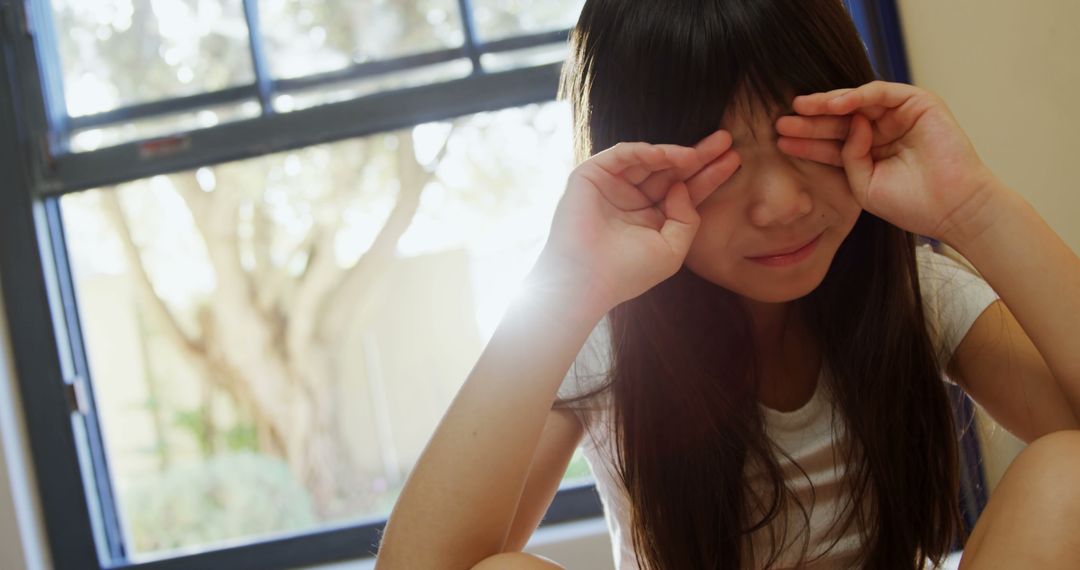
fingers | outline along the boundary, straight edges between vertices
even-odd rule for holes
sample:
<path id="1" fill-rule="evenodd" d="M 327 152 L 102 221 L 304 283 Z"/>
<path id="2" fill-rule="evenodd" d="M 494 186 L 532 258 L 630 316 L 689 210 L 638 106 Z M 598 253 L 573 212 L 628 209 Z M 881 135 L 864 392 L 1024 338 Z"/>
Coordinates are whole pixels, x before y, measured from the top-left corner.
<path id="1" fill-rule="evenodd" d="M 848 131 L 840 137 L 840 142 L 829 137 L 817 138 L 798 138 L 782 136 L 777 140 L 777 148 L 787 154 L 829 165 L 843 168 L 853 192 L 859 197 L 864 196 L 872 175 L 875 161 L 880 159 L 880 155 L 891 150 L 887 147 L 873 148 L 874 135 L 870 119 L 856 113 L 848 120 Z M 830 129 L 839 123 L 830 123 Z"/>
<path id="2" fill-rule="evenodd" d="M 850 117 L 846 116 L 823 116 L 817 117 L 783 116 L 778 119 L 775 124 L 777 133 L 783 136 L 798 138 L 838 140 L 843 140 L 849 131 Z"/>
<path id="3" fill-rule="evenodd" d="M 622 216 L 624 220 L 634 225 L 650 228 L 655 231 L 660 231 L 667 218 L 660 208 L 651 206 L 639 210 L 628 212 L 624 212 Z"/>
<path id="4" fill-rule="evenodd" d="M 650 207 L 655 203 L 642 193 L 637 187 L 634 182 L 645 178 L 652 173 L 673 167 L 678 164 L 686 164 L 693 160 L 694 151 L 690 149 L 680 149 L 671 145 L 667 148 L 640 142 L 621 142 L 598 153 L 577 167 L 571 175 L 581 177 L 598 189 L 605 199 L 620 210 L 629 211 Z"/>
<path id="5" fill-rule="evenodd" d="M 684 180 L 690 175 L 700 169 L 704 163 L 701 159 L 700 153 L 694 148 L 663 144 L 656 145 L 680 161 L 670 168 L 652 173 L 645 179 L 637 183 L 638 188 L 655 203 L 663 199 L 669 189 L 675 182 Z"/>
<path id="6" fill-rule="evenodd" d="M 842 167 L 843 161 L 841 153 L 843 142 L 827 140 L 805 139 L 786 137 L 780 137 L 777 141 L 777 147 L 785 154 L 833 166 Z M 871 148 L 870 155 L 875 162 L 894 156 L 898 151 L 895 145 L 882 145 Z"/>
<path id="7" fill-rule="evenodd" d="M 654 172 L 671 167 L 674 163 L 673 158 L 656 145 L 638 142 L 621 142 L 596 154 L 587 161 L 601 168 L 611 175 L 617 175 L 632 167 L 649 172 Z"/>
<path id="8" fill-rule="evenodd" d="M 685 171 L 689 168 L 694 168 L 698 161 L 698 150 L 688 147 L 681 147 L 677 145 L 650 145 L 654 148 L 659 148 L 670 161 L 669 165 L 659 169 L 650 167 L 645 164 L 634 164 L 624 169 L 619 175 L 631 184 L 640 188 L 647 180 L 664 176 L 670 176 L 669 173 Z M 660 200 L 661 196 L 653 201 Z"/>
<path id="9" fill-rule="evenodd" d="M 864 114 L 860 109 L 857 114 L 842 116 L 786 116 L 778 118 L 775 125 L 778 135 L 777 144 L 780 149 L 789 154 L 839 167 L 840 155 L 839 150 L 850 132 L 852 116 Z M 875 160 L 895 155 L 894 142 L 906 132 L 907 126 L 897 114 L 889 114 L 879 119 L 870 121 L 873 147 L 870 152 Z"/>
<path id="10" fill-rule="evenodd" d="M 839 89 L 827 92 L 794 97 L 792 109 L 802 115 L 844 115 L 858 110 L 874 108 L 872 113 L 867 111 L 866 116 L 875 119 L 885 110 L 899 107 L 912 98 L 924 92 L 918 88 L 909 84 L 880 81 L 874 81 L 855 88 Z"/>
<path id="11" fill-rule="evenodd" d="M 597 154 L 575 169 L 575 174 L 586 180 L 599 190 L 606 200 L 638 222 L 657 222 L 655 215 L 660 215 L 659 223 L 663 223 L 663 215 L 653 207 L 662 204 L 676 183 L 682 183 L 686 190 L 691 207 L 695 207 L 736 171 L 740 164 L 740 157 L 730 149 L 733 139 L 728 131 L 717 130 L 692 147 L 667 144 L 619 143 Z M 659 224 L 645 224 L 659 229 Z M 651 209 L 656 213 L 642 212 Z"/>
<path id="12" fill-rule="evenodd" d="M 735 150 L 729 150 L 718 159 L 710 164 L 686 181 L 692 205 L 696 207 L 704 201 L 736 172 L 741 165 L 741 157 Z"/>
<path id="13" fill-rule="evenodd" d="M 891 109 L 900 107 L 914 97 L 922 93 L 920 89 L 909 84 L 880 81 L 873 81 L 831 100 L 828 104 L 839 113 L 846 114 L 866 107 L 877 106 Z"/>
<path id="14" fill-rule="evenodd" d="M 603 197 L 616 208 L 623 211 L 632 211 L 647 208 L 652 208 L 654 203 L 635 186 L 626 181 L 620 176 L 612 174 L 605 169 L 587 161 L 577 168 L 571 175 L 580 177 L 587 181 L 600 192 Z"/>
<path id="15" fill-rule="evenodd" d="M 732 138 L 729 132 L 724 130 L 717 130 L 697 143 L 691 150 L 692 160 L 682 165 L 665 170 L 653 173 L 639 184 L 642 191 L 655 203 L 663 199 L 670 188 L 676 181 L 685 181 L 693 176 L 720 156 L 731 147 Z M 674 147 L 679 150 L 687 147 Z M 659 145 L 666 148 L 671 145 Z"/>
<path id="16" fill-rule="evenodd" d="M 829 140 L 806 139 L 781 137 L 777 141 L 777 147 L 784 153 L 801 158 L 839 167 L 844 166 L 841 153 L 842 143 Z"/>
<path id="17" fill-rule="evenodd" d="M 841 153 L 846 174 L 852 191 L 860 202 L 865 198 L 872 177 L 874 166 L 874 161 L 870 155 L 872 147 L 873 135 L 869 119 L 857 114 L 852 118 L 850 131 Z"/>
<path id="18" fill-rule="evenodd" d="M 711 162 L 730 149 L 733 143 L 733 138 L 729 131 L 721 129 L 715 131 L 697 143 L 694 147 L 701 163 L 698 168 Z M 687 178 L 695 174 L 697 170 L 685 173 Z"/>
<path id="19" fill-rule="evenodd" d="M 667 219 L 660 230 L 661 235 L 673 250 L 684 256 L 689 249 L 700 222 L 700 217 L 690 200 L 689 191 L 685 183 L 677 182 L 670 190 L 664 200 L 663 210 Z"/>

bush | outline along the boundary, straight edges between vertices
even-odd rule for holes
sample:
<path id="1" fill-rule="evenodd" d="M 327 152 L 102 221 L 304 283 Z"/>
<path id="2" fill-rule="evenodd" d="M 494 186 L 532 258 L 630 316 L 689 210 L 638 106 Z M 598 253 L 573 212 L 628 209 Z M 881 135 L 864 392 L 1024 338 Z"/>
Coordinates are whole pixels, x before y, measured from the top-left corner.
<path id="1" fill-rule="evenodd" d="M 315 526 L 317 519 L 306 490 L 281 460 L 250 452 L 235 452 L 216 456 L 209 460 L 195 464 L 176 464 L 157 476 L 137 482 L 127 494 L 124 504 L 133 548 L 139 553 L 206 545 L 216 542 L 276 532 L 301 530 Z"/>

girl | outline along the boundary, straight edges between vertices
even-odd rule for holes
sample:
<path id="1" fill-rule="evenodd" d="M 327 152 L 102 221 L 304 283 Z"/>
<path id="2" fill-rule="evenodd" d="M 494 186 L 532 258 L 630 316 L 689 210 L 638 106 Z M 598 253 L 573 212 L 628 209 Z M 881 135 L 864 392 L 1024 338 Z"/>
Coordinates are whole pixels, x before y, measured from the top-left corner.
<path id="1" fill-rule="evenodd" d="M 943 382 L 946 373 L 1010 431 L 1030 443 L 1001 480 L 966 545 L 961 568 L 1074 568 L 1080 559 L 1080 490 L 1066 483 L 1080 475 L 1080 319 L 1080 261 L 1024 200 L 987 169 L 941 99 L 914 86 L 876 81 L 854 26 L 838 0 L 587 0 L 573 35 L 561 92 L 572 104 L 580 164 L 571 175 L 525 295 L 508 312 L 417 463 L 387 523 L 378 568 L 559 568 L 549 560 L 520 553 L 545 512 L 576 445 L 582 444 L 602 497 L 619 569 L 921 567 L 941 561 L 958 535 L 956 436 Z M 914 241 L 915 235 L 932 237 L 962 253 L 986 280 Z"/>

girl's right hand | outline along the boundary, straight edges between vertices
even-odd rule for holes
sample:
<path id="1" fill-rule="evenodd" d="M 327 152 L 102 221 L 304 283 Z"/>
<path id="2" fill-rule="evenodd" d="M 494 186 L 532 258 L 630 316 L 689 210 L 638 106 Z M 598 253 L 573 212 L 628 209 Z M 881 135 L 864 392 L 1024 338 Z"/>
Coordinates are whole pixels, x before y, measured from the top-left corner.
<path id="1" fill-rule="evenodd" d="M 561 286 L 580 288 L 590 301 L 603 304 L 608 309 L 640 295 L 677 272 L 683 263 L 700 224 L 696 208 L 736 171 L 741 164 L 739 155 L 731 149 L 732 139 L 728 131 L 718 130 L 693 147 L 635 142 L 618 144 L 591 157 L 572 171 L 565 192 L 557 206 L 548 240 L 537 264 L 537 270 Z"/>

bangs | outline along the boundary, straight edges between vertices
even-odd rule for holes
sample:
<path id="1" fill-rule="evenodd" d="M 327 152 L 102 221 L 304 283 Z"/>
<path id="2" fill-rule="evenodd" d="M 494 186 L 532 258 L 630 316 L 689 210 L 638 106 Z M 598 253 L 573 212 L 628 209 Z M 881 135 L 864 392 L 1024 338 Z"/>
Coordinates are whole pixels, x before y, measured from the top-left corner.
<path id="1" fill-rule="evenodd" d="M 573 108 L 578 158 L 582 160 L 621 141 L 636 141 L 691 146 L 720 127 L 730 106 L 734 112 L 787 111 L 796 95 L 859 85 L 876 79 L 864 46 L 840 0 L 590 0 L 585 6 L 578 24 L 571 32 L 569 57 L 563 71 L 559 97 L 569 99 Z"/>

